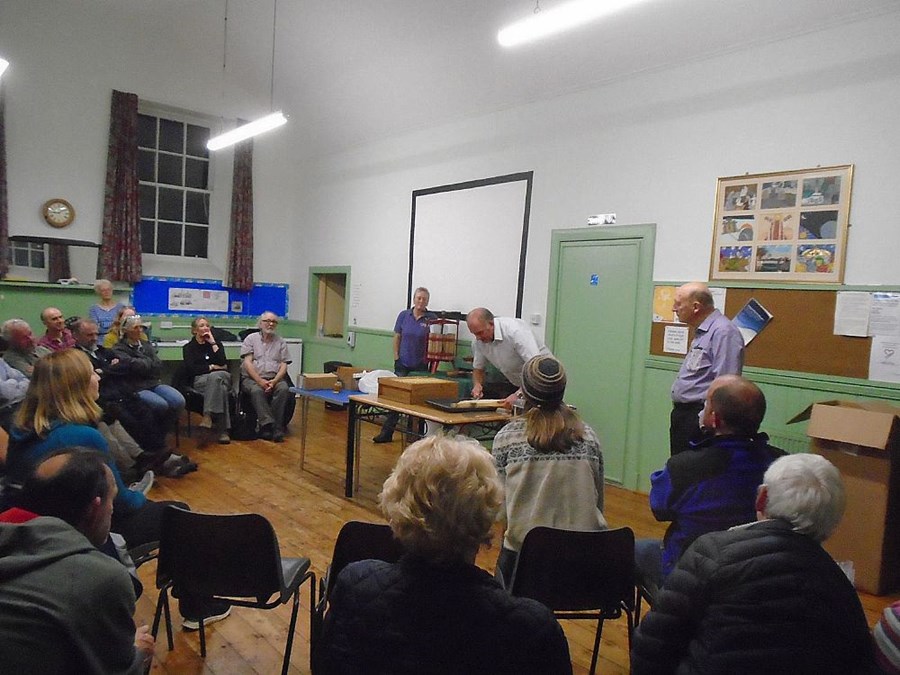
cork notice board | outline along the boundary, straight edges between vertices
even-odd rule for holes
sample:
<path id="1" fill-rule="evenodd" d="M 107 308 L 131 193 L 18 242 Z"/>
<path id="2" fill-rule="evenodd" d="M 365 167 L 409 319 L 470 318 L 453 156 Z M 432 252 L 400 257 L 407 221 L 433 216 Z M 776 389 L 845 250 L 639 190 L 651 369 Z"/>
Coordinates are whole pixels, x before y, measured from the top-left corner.
<path id="1" fill-rule="evenodd" d="M 747 346 L 744 365 L 782 370 L 867 379 L 871 339 L 833 335 L 836 290 L 807 290 L 744 288 L 728 288 L 725 315 L 732 319 L 750 298 L 755 298 L 773 315 L 773 319 L 759 335 Z M 651 355 L 680 356 L 662 352 L 665 323 L 653 323 L 651 329 Z"/>

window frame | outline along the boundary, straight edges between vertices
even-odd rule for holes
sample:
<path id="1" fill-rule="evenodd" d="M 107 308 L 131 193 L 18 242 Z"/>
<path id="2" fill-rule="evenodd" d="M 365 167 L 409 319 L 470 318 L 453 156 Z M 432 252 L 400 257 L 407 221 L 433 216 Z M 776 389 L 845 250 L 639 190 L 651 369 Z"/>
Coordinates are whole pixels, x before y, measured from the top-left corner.
<path id="1" fill-rule="evenodd" d="M 164 264 L 214 264 L 211 256 L 212 242 L 221 226 L 213 219 L 216 181 L 214 153 L 207 151 L 206 157 L 189 154 L 188 141 L 188 126 L 197 126 L 208 130 L 210 138 L 217 133 L 218 119 L 198 113 L 144 101 L 140 101 L 138 114 L 156 119 L 156 147 L 150 148 L 139 144 L 138 153 L 152 150 L 154 162 L 153 169 L 153 181 L 139 179 L 139 189 L 146 185 L 153 187 L 155 200 L 152 218 L 145 217 L 142 212 L 140 217 L 142 258 L 147 262 L 158 261 Z M 161 119 L 183 124 L 182 144 L 183 152 L 179 153 L 160 147 Z M 160 191 L 165 189 L 181 192 L 181 221 L 160 217 Z M 160 157 L 180 157 L 181 185 L 159 182 Z M 174 224 L 180 227 L 179 253 L 160 253 L 160 226 Z M 187 230 L 192 227 L 206 228 L 205 255 L 186 255 L 188 244 Z M 206 163 L 206 189 L 187 185 L 187 168 L 189 160 L 197 160 Z M 189 194 L 205 195 L 207 223 L 199 223 L 188 219 L 189 205 Z M 153 224 L 154 252 L 145 252 L 143 248 L 144 224 L 148 221 Z"/>

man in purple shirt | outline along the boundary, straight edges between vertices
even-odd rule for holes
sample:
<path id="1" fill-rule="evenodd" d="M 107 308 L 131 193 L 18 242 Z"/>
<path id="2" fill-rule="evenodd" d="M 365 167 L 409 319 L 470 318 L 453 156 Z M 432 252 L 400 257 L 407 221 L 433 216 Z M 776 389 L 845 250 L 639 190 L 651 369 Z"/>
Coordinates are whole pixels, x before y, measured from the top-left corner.
<path id="1" fill-rule="evenodd" d="M 714 307 L 713 298 L 706 284 L 692 281 L 676 289 L 673 308 L 680 322 L 687 324 L 695 329 L 694 337 L 671 390 L 673 409 L 670 416 L 670 448 L 672 456 L 690 448 L 690 441 L 699 440 L 700 434 L 699 415 L 703 409 L 706 396 L 710 386 L 717 377 L 731 374 L 738 375 L 742 373 L 744 350 L 743 338 L 735 325 Z"/>
<path id="2" fill-rule="evenodd" d="M 58 308 L 52 307 L 47 307 L 41 314 L 41 319 L 46 328 L 45 335 L 38 340 L 37 345 L 41 347 L 45 347 L 53 351 L 58 351 L 75 346 L 75 341 L 71 333 L 65 326 L 65 320 L 62 313 Z"/>

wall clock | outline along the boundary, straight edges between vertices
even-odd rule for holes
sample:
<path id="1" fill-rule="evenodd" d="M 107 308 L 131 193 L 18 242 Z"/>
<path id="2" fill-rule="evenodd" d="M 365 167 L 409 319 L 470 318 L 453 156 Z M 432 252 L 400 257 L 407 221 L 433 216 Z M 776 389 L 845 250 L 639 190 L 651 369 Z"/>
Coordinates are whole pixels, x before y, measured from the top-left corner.
<path id="1" fill-rule="evenodd" d="M 67 200 L 60 198 L 54 198 L 45 202 L 42 207 L 42 214 L 46 222 L 50 225 L 57 228 L 65 227 L 72 223 L 75 218 L 75 211 L 73 206 Z"/>

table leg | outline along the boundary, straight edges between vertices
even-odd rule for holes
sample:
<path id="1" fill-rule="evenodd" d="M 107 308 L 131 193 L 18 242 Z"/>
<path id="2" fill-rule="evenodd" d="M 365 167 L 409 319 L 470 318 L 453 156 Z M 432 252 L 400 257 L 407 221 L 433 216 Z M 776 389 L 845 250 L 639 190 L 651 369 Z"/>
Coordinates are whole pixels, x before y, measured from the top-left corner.
<path id="1" fill-rule="evenodd" d="M 348 419 L 346 453 L 345 490 L 345 496 L 348 498 L 353 498 L 355 457 L 356 449 L 357 405 L 355 401 L 350 400 L 348 404 Z"/>
<path id="2" fill-rule="evenodd" d="M 305 452 L 307 433 L 309 402 L 309 397 L 305 396 L 301 396 L 301 419 L 300 442 L 300 468 L 303 470 L 305 458 Z"/>

